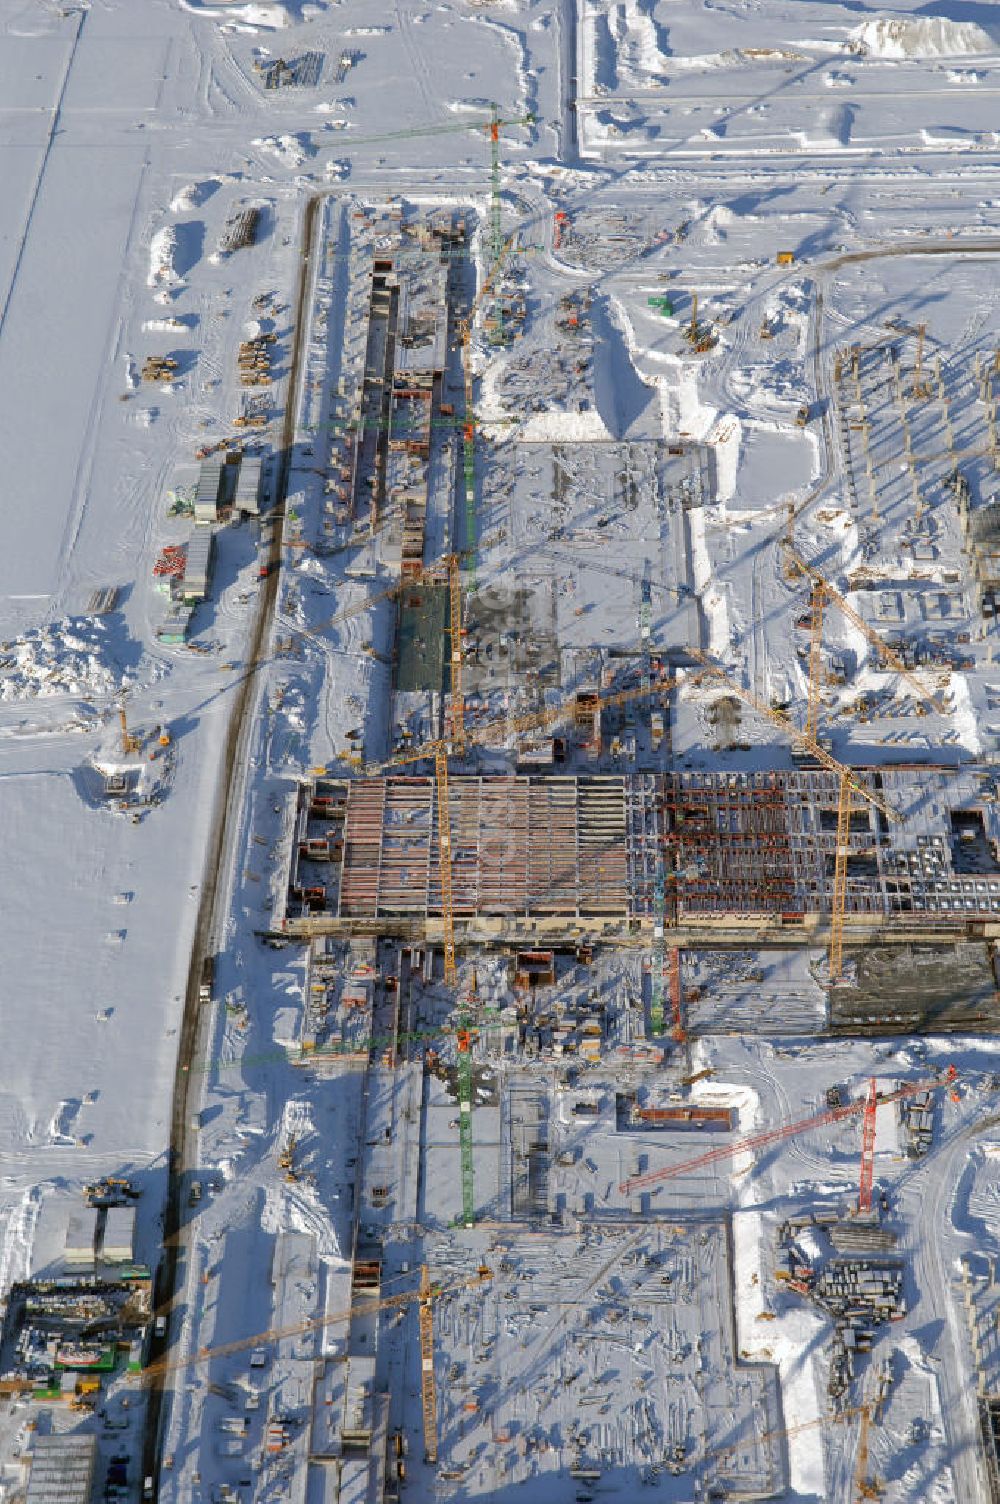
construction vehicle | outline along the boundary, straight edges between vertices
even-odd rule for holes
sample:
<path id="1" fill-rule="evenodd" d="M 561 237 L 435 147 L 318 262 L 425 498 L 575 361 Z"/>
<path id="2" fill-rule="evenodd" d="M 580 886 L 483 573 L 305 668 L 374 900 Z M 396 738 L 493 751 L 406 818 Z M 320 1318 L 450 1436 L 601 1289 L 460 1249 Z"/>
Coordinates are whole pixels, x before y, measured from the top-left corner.
<path id="1" fill-rule="evenodd" d="M 776 259 L 776 263 L 781 266 L 788 266 L 794 264 L 795 260 L 795 256 L 794 252 L 787 250 L 777 251 Z"/>
<path id="2" fill-rule="evenodd" d="M 295 1156 L 298 1145 L 298 1141 L 294 1134 L 290 1134 L 286 1140 L 278 1155 L 278 1167 L 284 1171 L 286 1182 L 293 1183 L 300 1179 L 295 1166 Z"/>
<path id="3" fill-rule="evenodd" d="M 98 1207 L 114 1207 L 126 1205 L 140 1196 L 141 1192 L 133 1186 L 127 1178 L 116 1176 L 106 1176 L 94 1182 L 86 1184 L 83 1189 L 84 1199 L 88 1205 Z"/>
<path id="4" fill-rule="evenodd" d="M 698 295 L 696 291 L 692 295 L 692 308 L 690 321 L 684 332 L 684 336 L 695 353 L 705 353 L 713 348 L 717 342 L 717 338 L 710 326 L 700 324 L 698 318 Z"/>
<path id="5" fill-rule="evenodd" d="M 121 748 L 122 756 L 126 758 L 138 754 L 141 750 L 142 740 L 140 735 L 129 730 L 127 722 L 125 698 L 123 696 L 119 703 L 119 716 L 121 732 Z"/>

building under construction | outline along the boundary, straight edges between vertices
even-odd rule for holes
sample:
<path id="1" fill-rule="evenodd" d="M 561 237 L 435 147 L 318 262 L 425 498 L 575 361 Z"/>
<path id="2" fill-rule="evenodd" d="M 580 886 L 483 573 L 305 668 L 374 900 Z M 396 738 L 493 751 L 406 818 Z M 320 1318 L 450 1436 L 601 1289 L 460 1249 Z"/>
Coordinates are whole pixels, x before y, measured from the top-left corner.
<path id="1" fill-rule="evenodd" d="M 666 916 L 685 928 L 770 924 L 811 934 L 832 909 L 840 779 L 822 768 L 748 773 L 685 772 L 663 775 L 451 777 L 449 787 L 452 902 L 455 919 L 472 939 L 574 938 L 586 930 L 617 936 L 648 933 L 656 912 L 656 869 L 661 856 L 666 869 Z M 845 915 L 858 932 L 907 938 L 935 933 L 985 935 L 1000 927 L 999 831 L 991 777 L 947 769 L 882 769 L 858 775 L 900 818 L 889 821 L 880 810 L 859 800 L 849 816 Z M 281 924 L 286 932 L 439 933 L 442 909 L 437 789 L 432 776 L 305 784 L 300 788 L 289 855 L 288 903 Z"/>
<path id="2" fill-rule="evenodd" d="M 372 239 L 363 327 L 364 373 L 330 455 L 330 466 L 342 483 L 333 485 L 345 504 L 340 515 L 352 521 L 356 534 L 373 537 L 385 526 L 386 559 L 404 574 L 418 572 L 423 564 L 429 488 L 440 485 L 448 495 L 447 466 L 438 465 L 431 477 L 432 439 L 436 427 L 447 427 L 448 404 L 441 405 L 451 322 L 465 250 L 464 217 L 447 213 L 409 225 L 398 208 L 371 218 Z"/>

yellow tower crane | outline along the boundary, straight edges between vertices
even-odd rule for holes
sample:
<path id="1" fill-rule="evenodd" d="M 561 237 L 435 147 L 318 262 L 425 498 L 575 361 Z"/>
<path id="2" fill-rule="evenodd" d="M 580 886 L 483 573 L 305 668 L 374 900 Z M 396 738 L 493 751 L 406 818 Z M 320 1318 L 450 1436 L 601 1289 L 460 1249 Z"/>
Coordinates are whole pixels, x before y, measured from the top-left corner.
<path id="1" fill-rule="evenodd" d="M 447 759 L 452 746 L 447 740 L 439 739 L 408 750 L 369 771 L 378 775 L 393 767 L 433 758 L 437 801 L 439 868 L 445 984 L 453 989 L 458 981 L 454 918 L 452 871 L 452 841 Z M 470 1027 L 465 1005 L 461 1000 L 456 1034 L 462 1198 L 462 1226 L 471 1227 L 475 1219 L 472 1120 L 472 1064 Z M 571 702 L 510 720 L 502 717 L 465 735 L 461 705 L 461 679 L 456 687 L 453 662 L 451 723 L 461 736 L 458 746 L 487 744 L 490 740 L 522 736 L 557 722 L 571 712 Z M 621 703 L 657 692 L 662 686 L 646 684 L 595 699 L 598 708 Z M 458 596 L 458 569 L 453 570 L 453 654 L 456 640 L 460 643 L 460 625 L 454 626 L 455 601 Z"/>
<path id="2" fill-rule="evenodd" d="M 450 642 L 450 680 L 451 738 L 457 750 L 463 748 L 465 738 L 464 713 L 461 579 L 458 555 L 452 554 L 449 558 Z"/>
<path id="3" fill-rule="evenodd" d="M 822 662 L 822 633 L 824 610 L 827 597 L 825 581 L 813 580 L 811 602 L 808 694 L 805 727 L 806 734 L 815 741 L 818 728 Z"/>
<path id="4" fill-rule="evenodd" d="M 454 567 L 461 559 L 460 555 L 452 554 L 410 573 L 405 577 L 394 581 L 383 591 L 367 596 L 342 610 L 329 619 L 315 631 L 321 631 L 339 624 L 373 607 L 380 602 L 394 597 L 417 585 L 439 585 L 450 579 Z"/>
<path id="5" fill-rule="evenodd" d="M 422 1270 L 421 1287 L 388 1296 L 363 1296 L 353 1301 L 350 1307 L 304 1320 L 288 1326 L 268 1328 L 234 1340 L 198 1349 L 181 1357 L 166 1356 L 148 1365 L 143 1371 L 142 1378 L 147 1384 L 167 1373 L 183 1370 L 254 1347 L 274 1343 L 384 1310 L 400 1309 L 419 1301 L 425 1307 L 443 1298 L 479 1287 L 493 1278 L 493 1270 L 483 1263 L 474 1275 L 448 1284 L 425 1283 Z"/>
<path id="6" fill-rule="evenodd" d="M 705 665 L 705 671 L 721 680 L 738 697 L 785 732 L 790 738 L 806 748 L 826 769 L 839 775 L 839 790 L 833 897 L 831 909 L 829 968 L 831 984 L 840 979 L 842 968 L 843 930 L 846 910 L 846 891 L 851 809 L 855 794 L 871 804 L 888 819 L 901 820 L 901 815 L 851 770 L 832 756 L 805 731 L 799 731 L 787 715 L 770 707 L 735 682 L 728 674 L 699 651 L 689 649 L 689 654 Z"/>
<path id="7" fill-rule="evenodd" d="M 528 735 L 552 727 L 572 714 L 574 702 L 572 698 L 541 710 L 514 717 L 500 716 L 465 732 L 465 747 L 498 745 L 509 739 L 519 740 Z M 447 739 L 435 739 L 401 751 L 380 763 L 370 765 L 364 770 L 367 776 L 385 775 L 394 768 L 425 760 L 434 760 L 441 751 L 447 754 L 453 750 Z M 636 685 L 624 690 L 594 695 L 591 704 L 599 711 L 646 697 L 653 697 L 667 693 L 670 686 L 657 679 L 648 685 Z"/>
<path id="8" fill-rule="evenodd" d="M 436 1464 L 438 1455 L 436 1385 L 434 1371 L 433 1317 L 430 1280 L 428 1267 L 425 1263 L 421 1268 L 419 1316 L 419 1330 L 421 1373 L 421 1391 L 425 1460 L 429 1464 Z"/>
<path id="9" fill-rule="evenodd" d="M 846 782 L 849 789 L 881 812 L 887 819 L 899 821 L 903 817 L 875 791 L 860 779 L 856 772 L 840 762 L 803 730 L 798 729 L 787 714 L 771 707 L 736 682 L 729 673 L 699 649 L 688 648 L 688 655 L 703 665 L 703 672 L 721 681 L 737 697 L 780 729 L 793 741 L 801 745 L 825 768 Z"/>
<path id="10" fill-rule="evenodd" d="M 869 1474 L 870 1432 L 873 1406 L 869 1403 L 864 1403 L 860 1408 L 861 1416 L 857 1457 L 854 1478 L 854 1488 L 858 1501 L 879 1499 L 883 1493 L 882 1486 Z"/>
<path id="11" fill-rule="evenodd" d="M 820 668 L 819 650 L 826 601 L 832 601 L 851 623 L 881 655 L 890 669 L 904 679 L 923 701 L 941 715 L 948 714 L 947 708 L 908 668 L 900 656 L 850 604 L 816 566 L 806 562 L 787 541 L 783 539 L 783 545 L 796 568 L 813 583 L 811 623 L 809 703 L 806 725 L 808 731 L 811 717 L 818 719 Z M 810 735 L 815 737 L 815 719 Z"/>
<path id="12" fill-rule="evenodd" d="M 812 581 L 808 695 L 805 734 L 814 740 L 818 729 L 821 680 L 821 653 L 824 610 L 827 602 L 833 602 L 843 614 L 881 655 L 890 669 L 906 681 L 923 702 L 940 714 L 947 715 L 947 708 L 907 667 L 900 657 L 863 618 L 817 568 L 803 560 L 786 539 L 784 545 L 794 570 Z M 840 981 L 843 971 L 843 940 L 847 895 L 847 868 L 850 850 L 850 829 L 852 801 L 852 787 L 841 775 L 829 944 L 828 972 L 830 985 Z"/>

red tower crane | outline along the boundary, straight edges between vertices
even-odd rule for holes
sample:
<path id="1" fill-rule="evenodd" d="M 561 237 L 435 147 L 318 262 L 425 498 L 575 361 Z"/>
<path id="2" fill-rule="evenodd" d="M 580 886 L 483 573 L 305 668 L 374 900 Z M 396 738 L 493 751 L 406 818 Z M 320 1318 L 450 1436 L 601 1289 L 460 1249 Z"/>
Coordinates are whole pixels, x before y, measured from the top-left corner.
<path id="1" fill-rule="evenodd" d="M 862 1146 L 858 1208 L 861 1213 L 871 1211 L 876 1131 L 876 1119 L 878 1100 L 876 1080 L 872 1077 L 864 1104 L 862 1125 Z"/>
<path id="2" fill-rule="evenodd" d="M 619 1191 L 625 1194 L 656 1185 L 666 1180 L 720 1161 L 779 1142 L 811 1129 L 842 1120 L 870 1110 L 874 1121 L 874 1107 L 872 1103 L 872 1085 L 866 1095 L 853 1102 L 827 1110 L 807 1118 L 784 1124 L 757 1134 L 740 1137 L 728 1144 L 723 1144 L 694 1157 L 651 1172 L 632 1177 L 619 1185 Z M 950 1066 L 945 1076 L 938 1079 L 905 1084 L 894 1091 L 875 1099 L 875 1105 L 885 1105 L 922 1092 L 941 1088 L 951 1083 L 957 1074 L 954 1066 Z"/>

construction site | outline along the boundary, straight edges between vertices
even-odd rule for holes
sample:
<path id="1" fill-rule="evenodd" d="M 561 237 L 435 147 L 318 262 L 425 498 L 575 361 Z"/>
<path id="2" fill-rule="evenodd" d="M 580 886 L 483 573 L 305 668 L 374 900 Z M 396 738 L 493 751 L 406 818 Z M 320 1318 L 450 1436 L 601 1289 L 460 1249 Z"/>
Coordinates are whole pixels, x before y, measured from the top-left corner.
<path id="1" fill-rule="evenodd" d="M 993 408 L 982 359 L 966 391 L 919 327 L 832 350 L 829 429 L 845 479 L 840 505 L 791 499 L 766 514 L 770 583 L 739 575 L 725 503 L 728 437 L 663 436 L 631 370 L 597 297 L 562 295 L 553 318 L 532 319 L 543 274 L 497 221 L 462 202 L 437 210 L 356 200 L 324 207 L 303 423 L 317 479 L 296 492 L 278 613 L 297 648 L 271 705 L 270 766 L 290 751 L 311 668 L 332 652 L 343 666 L 322 764 L 271 787 L 256 932 L 282 980 L 273 1031 L 292 1074 L 275 1146 L 289 1204 L 330 1231 L 277 1231 L 265 1299 L 275 1318 L 257 1344 L 275 1363 L 264 1476 L 305 1476 L 325 1498 L 595 1498 L 645 1484 L 667 1498 L 892 1498 L 950 1465 L 947 1388 L 921 1338 L 939 1241 L 916 1243 L 906 1221 L 958 1124 L 995 1123 L 1000 853 L 995 773 L 969 737 L 973 671 L 990 674 L 986 508 Z M 245 1153 L 228 1074 L 254 1064 L 255 1007 L 238 984 L 225 996 L 217 1119 L 199 1135 L 203 1163 L 228 1164 Z M 207 1439 L 252 1380 L 246 1344 L 215 1319 L 208 1395 L 176 1402 L 166 1445 L 176 1470 L 182 1436 Z M 986 1366 L 980 1408 L 966 1402 L 970 1479 L 997 1476 Z M 717 337 L 695 298 L 681 333 L 696 356 L 712 355 Z M 894 528 L 889 571 L 869 542 L 883 507 Z M 545 426 L 567 405 L 578 415 L 579 443 L 560 442 Z M 878 477 L 889 460 L 909 478 L 890 501 Z M 323 1151 L 320 1122 L 334 1112 L 336 1159 Z M 342 569 L 335 608 L 319 580 Z M 813 421 L 805 403 L 789 419 L 792 434 Z"/>

